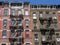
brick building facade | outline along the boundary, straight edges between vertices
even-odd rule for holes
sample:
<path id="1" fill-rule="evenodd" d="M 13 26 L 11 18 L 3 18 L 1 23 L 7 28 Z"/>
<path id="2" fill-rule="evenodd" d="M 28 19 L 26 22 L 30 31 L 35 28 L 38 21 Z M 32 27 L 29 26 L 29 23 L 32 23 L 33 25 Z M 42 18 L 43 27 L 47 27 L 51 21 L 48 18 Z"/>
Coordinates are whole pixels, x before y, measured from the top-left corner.
<path id="1" fill-rule="evenodd" d="M 38 5 L 39 4 L 35 5 L 32 5 L 28 2 L 0 2 L 0 45 L 59 45 L 60 43 L 60 15 L 59 17 L 60 13 L 60 6 L 58 5 L 47 5 L 49 4 L 45 5 L 40 5 L 42 4 Z"/>

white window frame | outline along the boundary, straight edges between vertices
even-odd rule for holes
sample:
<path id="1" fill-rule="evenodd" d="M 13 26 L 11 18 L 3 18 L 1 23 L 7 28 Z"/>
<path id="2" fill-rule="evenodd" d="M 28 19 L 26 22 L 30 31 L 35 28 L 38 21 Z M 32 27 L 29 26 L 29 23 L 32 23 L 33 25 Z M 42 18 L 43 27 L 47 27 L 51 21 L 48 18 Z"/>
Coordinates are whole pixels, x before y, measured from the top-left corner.
<path id="1" fill-rule="evenodd" d="M 18 15 L 22 14 L 21 9 L 18 9 Z"/>
<path id="2" fill-rule="evenodd" d="M 28 12 L 29 12 L 28 9 L 25 9 L 24 12 L 25 15 L 29 15 Z"/>
<path id="3" fill-rule="evenodd" d="M 36 13 L 33 13 L 33 19 L 37 19 Z"/>

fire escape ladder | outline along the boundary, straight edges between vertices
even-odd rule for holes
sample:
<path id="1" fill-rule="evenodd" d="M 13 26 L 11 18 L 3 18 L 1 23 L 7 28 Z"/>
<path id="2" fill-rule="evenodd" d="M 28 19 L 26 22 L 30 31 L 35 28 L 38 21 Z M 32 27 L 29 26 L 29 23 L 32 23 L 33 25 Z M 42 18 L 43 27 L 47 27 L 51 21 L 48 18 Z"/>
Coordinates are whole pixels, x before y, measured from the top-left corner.
<path id="1" fill-rule="evenodd" d="M 16 20 L 14 25 L 15 27 L 18 22 L 19 21 L 17 21 Z"/>
<path id="2" fill-rule="evenodd" d="M 16 37 L 17 33 L 16 31 L 14 37 Z"/>

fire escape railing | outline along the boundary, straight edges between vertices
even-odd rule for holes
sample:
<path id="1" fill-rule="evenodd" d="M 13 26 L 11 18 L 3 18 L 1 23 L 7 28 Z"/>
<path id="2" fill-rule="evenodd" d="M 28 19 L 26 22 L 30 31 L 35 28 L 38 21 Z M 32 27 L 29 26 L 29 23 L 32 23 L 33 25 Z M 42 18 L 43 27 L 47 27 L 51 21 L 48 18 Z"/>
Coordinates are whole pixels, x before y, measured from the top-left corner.
<path id="1" fill-rule="evenodd" d="M 14 45 L 16 44 L 19 45 L 19 44 L 21 45 L 22 44 L 24 43 L 24 38 L 23 38 L 23 35 L 22 32 L 23 32 L 23 25 L 22 24 L 23 15 L 22 14 L 21 15 L 12 15 L 11 13 L 10 18 L 15 18 L 16 19 L 14 23 L 14 25 L 10 25 L 10 30 L 11 30 L 11 36 L 10 36 L 10 41 L 14 43 Z M 21 21 L 18 23 L 19 19 L 21 19 Z M 18 19 L 18 18 L 20 18 Z"/>
<path id="2" fill-rule="evenodd" d="M 51 16 L 47 17 L 39 17 L 40 23 L 40 31 L 42 36 L 43 34 L 42 39 L 43 40 L 41 40 L 43 44 L 41 45 L 46 44 L 46 45 L 49 44 L 49 45 L 54 43 L 55 42 L 55 38 L 53 38 L 55 34 L 53 22 L 53 20 Z"/>

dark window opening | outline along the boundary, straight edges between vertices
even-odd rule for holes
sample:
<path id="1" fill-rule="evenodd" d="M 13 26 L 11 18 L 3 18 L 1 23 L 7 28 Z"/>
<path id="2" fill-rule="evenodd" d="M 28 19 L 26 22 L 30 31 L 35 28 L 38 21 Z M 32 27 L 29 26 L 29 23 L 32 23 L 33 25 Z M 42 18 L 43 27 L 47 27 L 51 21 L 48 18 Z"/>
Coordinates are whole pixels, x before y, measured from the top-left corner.
<path id="1" fill-rule="evenodd" d="M 11 3 L 11 6 L 22 6 L 22 3 Z"/>
<path id="2" fill-rule="evenodd" d="M 7 26 L 7 19 L 4 19 L 3 22 L 3 26 Z"/>
<path id="3" fill-rule="evenodd" d="M 1 45 L 5 45 L 7 44 L 3 44 Z"/>
<path id="4" fill-rule="evenodd" d="M 37 39 L 38 39 L 38 34 L 34 34 L 34 38 Z"/>
<path id="5" fill-rule="evenodd" d="M 11 25 L 14 25 L 15 24 L 15 20 L 13 19 L 11 19 Z"/>
<path id="6" fill-rule="evenodd" d="M 2 37 L 6 37 L 6 35 L 7 31 L 5 30 L 3 30 L 2 33 Z"/>

